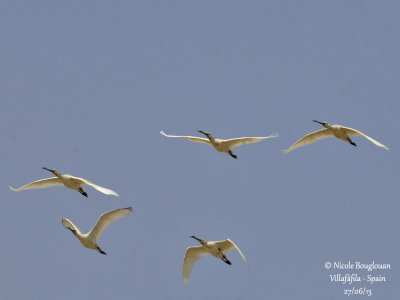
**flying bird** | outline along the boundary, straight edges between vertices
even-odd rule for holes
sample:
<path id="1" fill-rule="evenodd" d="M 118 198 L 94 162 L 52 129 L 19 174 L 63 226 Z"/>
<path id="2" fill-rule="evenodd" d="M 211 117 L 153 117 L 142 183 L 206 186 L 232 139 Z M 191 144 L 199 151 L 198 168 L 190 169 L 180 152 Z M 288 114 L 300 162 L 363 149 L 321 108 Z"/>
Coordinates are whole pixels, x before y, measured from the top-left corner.
<path id="1" fill-rule="evenodd" d="M 241 250 L 237 247 L 235 243 L 229 239 L 222 241 L 211 241 L 207 242 L 201 239 L 194 236 L 190 237 L 196 239 L 201 245 L 201 246 L 188 247 L 185 254 L 183 262 L 183 268 L 182 279 L 184 284 L 188 284 L 191 272 L 196 261 L 200 258 L 206 255 L 212 255 L 215 257 L 220 259 L 231 266 L 231 263 L 228 259 L 225 254 L 226 253 L 231 250 L 236 249 L 239 253 L 245 262 L 248 267 L 249 267 L 247 260 Z"/>
<path id="2" fill-rule="evenodd" d="M 209 145 L 213 147 L 218 151 L 227 153 L 234 158 L 237 159 L 237 156 L 232 153 L 234 153 L 231 148 L 237 147 L 243 145 L 254 143 L 256 143 L 264 139 L 273 138 L 278 137 L 278 134 L 273 134 L 267 137 L 244 137 L 225 140 L 221 139 L 214 139 L 210 133 L 207 133 L 201 130 L 197 131 L 203 134 L 208 138 L 204 138 L 189 136 L 182 136 L 168 135 L 163 131 L 159 131 L 163 136 L 175 138 L 184 138 L 192 142 L 200 143 L 204 143 Z"/>
<path id="3" fill-rule="evenodd" d="M 87 248 L 96 250 L 102 254 L 106 254 L 97 244 L 98 240 L 107 226 L 119 219 L 131 213 L 132 211 L 132 207 L 125 208 L 112 210 L 101 215 L 98 220 L 89 233 L 83 234 L 76 225 L 73 224 L 70 220 L 63 218 L 62 221 L 63 226 L 68 229 L 79 239 L 83 246 Z"/>
<path id="4" fill-rule="evenodd" d="M 119 196 L 117 193 L 110 189 L 105 188 L 97 185 L 86 179 L 77 177 L 67 174 L 62 175 L 56 170 L 52 170 L 44 167 L 42 168 L 53 173 L 56 177 L 47 178 L 35 181 L 16 189 L 10 186 L 13 191 L 17 191 L 33 189 L 40 189 L 49 187 L 56 186 L 64 185 L 69 188 L 80 192 L 83 196 L 88 197 L 87 193 L 83 190 L 82 185 L 88 185 L 101 192 L 105 194 L 110 195 Z"/>
<path id="5" fill-rule="evenodd" d="M 355 129 L 350 128 L 339 125 L 330 125 L 326 122 L 320 122 L 316 120 L 312 121 L 320 124 L 326 128 L 309 134 L 305 136 L 299 140 L 288 149 L 284 151 L 285 154 L 299 147 L 306 145 L 311 144 L 321 139 L 332 137 L 336 137 L 349 143 L 354 146 L 358 146 L 351 140 L 350 136 L 362 136 L 364 137 L 376 145 L 385 149 L 390 150 L 386 146 L 377 141 L 361 132 Z"/>

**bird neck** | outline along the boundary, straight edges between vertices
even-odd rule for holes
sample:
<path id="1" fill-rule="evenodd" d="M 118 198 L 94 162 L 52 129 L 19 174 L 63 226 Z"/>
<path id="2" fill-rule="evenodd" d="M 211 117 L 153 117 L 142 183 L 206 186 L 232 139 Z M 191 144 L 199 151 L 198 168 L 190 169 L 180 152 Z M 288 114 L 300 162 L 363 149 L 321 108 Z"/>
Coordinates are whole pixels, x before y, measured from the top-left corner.
<path id="1" fill-rule="evenodd" d="M 214 138 L 210 135 L 207 135 L 208 138 L 210 142 L 214 145 L 216 144 L 216 142 Z"/>
<path id="2" fill-rule="evenodd" d="M 62 179 L 62 175 L 56 170 L 54 170 L 53 174 L 57 177 L 61 179 Z"/>
<path id="3" fill-rule="evenodd" d="M 207 243 L 203 240 L 194 236 L 191 237 L 195 239 L 203 246 L 207 246 Z"/>

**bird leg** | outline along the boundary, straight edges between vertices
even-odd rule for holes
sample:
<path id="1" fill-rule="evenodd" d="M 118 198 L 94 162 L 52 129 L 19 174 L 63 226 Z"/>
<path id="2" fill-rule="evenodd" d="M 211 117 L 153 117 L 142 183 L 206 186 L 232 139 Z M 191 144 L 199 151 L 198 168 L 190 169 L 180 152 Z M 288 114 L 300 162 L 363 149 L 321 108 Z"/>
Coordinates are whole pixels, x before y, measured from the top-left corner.
<path id="1" fill-rule="evenodd" d="M 81 188 L 78 190 L 83 196 L 88 197 L 87 193 Z"/>
<path id="2" fill-rule="evenodd" d="M 224 255 L 222 259 L 222 260 L 229 265 L 231 265 L 231 263 Z"/>
<path id="3" fill-rule="evenodd" d="M 354 146 L 356 147 L 357 146 L 349 137 L 347 138 L 349 143 Z"/>
<path id="4" fill-rule="evenodd" d="M 228 154 L 234 158 L 237 159 L 237 156 L 233 154 L 233 153 L 230 149 L 228 153 Z"/>
<path id="5" fill-rule="evenodd" d="M 100 252 L 100 253 L 105 255 L 107 254 L 103 251 L 101 249 L 98 245 L 97 248 L 98 252 Z"/>

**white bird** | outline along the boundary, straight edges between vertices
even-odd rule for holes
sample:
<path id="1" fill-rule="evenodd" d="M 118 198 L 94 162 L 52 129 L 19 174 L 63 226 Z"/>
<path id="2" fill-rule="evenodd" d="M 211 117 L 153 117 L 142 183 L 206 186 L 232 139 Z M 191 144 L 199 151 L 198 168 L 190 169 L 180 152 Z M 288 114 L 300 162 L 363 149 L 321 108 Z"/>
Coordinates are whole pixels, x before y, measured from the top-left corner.
<path id="1" fill-rule="evenodd" d="M 44 167 L 42 168 L 53 173 L 56 177 L 47 178 L 35 181 L 16 189 L 10 186 L 10 189 L 17 192 L 17 191 L 33 189 L 40 189 L 49 187 L 56 186 L 64 185 L 69 188 L 80 192 L 83 196 L 88 197 L 86 193 L 81 186 L 84 185 L 88 185 L 101 192 L 105 194 L 110 195 L 119 196 L 117 193 L 110 189 L 105 188 L 97 185 L 88 180 L 81 178 L 75 177 L 71 175 L 67 174 L 62 175 L 56 170 L 52 170 Z"/>
<path id="2" fill-rule="evenodd" d="M 325 129 L 319 130 L 311 133 L 305 136 L 299 140 L 288 149 L 284 151 L 285 154 L 299 147 L 306 145 L 311 144 L 321 139 L 332 137 L 336 137 L 349 143 L 354 146 L 358 146 L 350 139 L 350 136 L 362 136 L 364 137 L 376 145 L 385 149 L 390 150 L 386 146 L 377 141 L 361 132 L 355 129 L 350 128 L 339 125 L 330 125 L 326 122 L 320 122 L 316 120 L 312 121 L 318 123 L 325 127 Z"/>
<path id="3" fill-rule="evenodd" d="M 182 279 L 184 284 L 188 284 L 191 272 L 196 261 L 200 258 L 206 255 L 211 255 L 222 260 L 231 266 L 231 262 L 226 257 L 225 253 L 236 248 L 239 253 L 249 268 L 247 260 L 241 250 L 237 247 L 235 243 L 229 239 L 222 241 L 211 241 L 207 242 L 194 236 L 190 236 L 197 240 L 202 246 L 188 247 L 185 254 L 183 262 L 183 268 Z"/>
<path id="4" fill-rule="evenodd" d="M 234 158 L 237 159 L 237 156 L 232 153 L 234 153 L 231 148 L 237 147 L 243 145 L 254 143 L 256 143 L 264 139 L 273 138 L 278 137 L 278 134 L 273 134 L 267 137 L 244 137 L 225 140 L 221 139 L 214 139 L 210 133 L 206 133 L 201 130 L 197 131 L 205 135 L 208 139 L 198 137 L 186 136 L 180 136 L 168 135 L 163 132 L 165 131 L 159 131 L 163 136 L 175 138 L 184 138 L 190 141 L 198 143 L 204 143 L 214 147 L 218 151 L 227 153 Z"/>
<path id="5" fill-rule="evenodd" d="M 62 221 L 63 226 L 68 229 L 79 239 L 83 246 L 87 248 L 96 250 L 102 254 L 106 254 L 97 244 L 98 240 L 107 226 L 119 219 L 131 213 L 132 211 L 132 207 L 125 208 L 112 210 L 101 215 L 98 220 L 89 233 L 83 234 L 76 225 L 73 224 L 70 220 L 63 218 Z"/>

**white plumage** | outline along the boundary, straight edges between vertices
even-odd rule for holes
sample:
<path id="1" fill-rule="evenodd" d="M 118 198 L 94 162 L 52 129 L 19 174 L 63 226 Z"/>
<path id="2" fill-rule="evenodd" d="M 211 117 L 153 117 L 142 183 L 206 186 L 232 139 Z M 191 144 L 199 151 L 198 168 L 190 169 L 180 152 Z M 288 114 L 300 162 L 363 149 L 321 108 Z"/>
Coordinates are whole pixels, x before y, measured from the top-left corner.
<path id="1" fill-rule="evenodd" d="M 105 188 L 95 184 L 87 179 L 77 177 L 67 174 L 61 175 L 57 170 L 53 170 L 43 167 L 43 169 L 47 170 L 53 173 L 57 177 L 54 177 L 38 180 L 25 185 L 19 188 L 15 189 L 10 186 L 10 189 L 17 192 L 23 190 L 36 189 L 40 189 L 49 187 L 58 186 L 64 185 L 69 188 L 80 192 L 83 195 L 87 197 L 87 193 L 83 190 L 82 185 L 88 185 L 101 192 L 105 194 L 110 195 L 119 196 L 116 192 L 110 189 Z"/>
<path id="2" fill-rule="evenodd" d="M 217 151 L 227 153 L 236 159 L 237 157 L 231 148 L 237 147 L 243 145 L 254 143 L 256 143 L 262 140 L 272 138 L 278 137 L 278 134 L 273 134 L 269 136 L 265 137 L 244 137 L 225 140 L 221 139 L 214 139 L 210 133 L 206 133 L 200 130 L 199 132 L 205 135 L 208 139 L 204 138 L 189 136 L 182 136 L 168 135 L 163 131 L 159 131 L 163 136 L 173 138 L 184 138 L 192 142 L 201 143 L 207 144 L 215 148 Z"/>
<path id="3" fill-rule="evenodd" d="M 97 245 L 98 240 L 107 226 L 119 219 L 131 213 L 132 211 L 132 207 L 127 207 L 129 208 L 116 209 L 105 213 L 101 215 L 96 223 L 93 227 L 89 233 L 83 234 L 76 225 L 75 225 L 69 220 L 64 218 L 62 221 L 63 226 L 68 229 L 79 239 L 83 246 L 87 248 L 96 250 L 103 254 L 107 254 Z"/>
<path id="4" fill-rule="evenodd" d="M 311 144 L 321 139 L 332 137 L 336 137 L 340 139 L 350 143 L 351 145 L 356 146 L 356 145 L 350 138 L 350 136 L 362 136 L 370 141 L 376 145 L 385 149 L 390 150 L 387 147 L 374 139 L 359 131 L 355 129 L 338 125 L 330 125 L 326 122 L 321 122 L 314 120 L 313 121 L 318 123 L 325 127 L 325 129 L 319 130 L 311 133 L 303 137 L 294 144 L 288 149 L 284 151 L 285 154 L 297 148 L 301 147 L 305 145 Z"/>
<path id="5" fill-rule="evenodd" d="M 207 242 L 194 236 L 190 236 L 195 239 L 198 240 L 201 246 L 188 247 L 185 253 L 183 264 L 182 279 L 184 284 L 188 284 L 191 272 L 196 261 L 200 258 L 206 255 L 211 255 L 222 260 L 227 264 L 231 265 L 231 263 L 224 254 L 234 249 L 238 251 L 248 267 L 249 267 L 247 260 L 242 251 L 238 248 L 234 242 L 229 239 L 222 241 L 211 241 Z"/>

